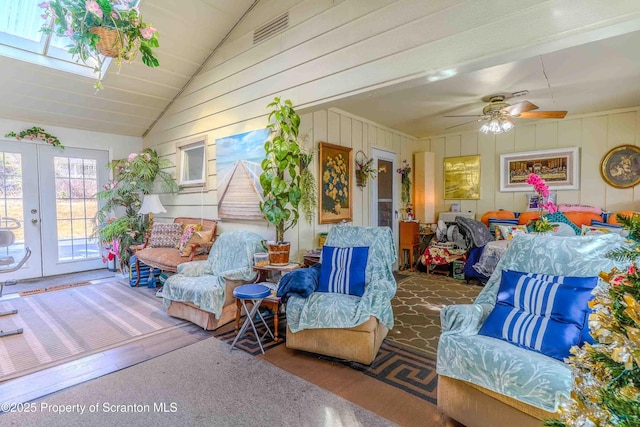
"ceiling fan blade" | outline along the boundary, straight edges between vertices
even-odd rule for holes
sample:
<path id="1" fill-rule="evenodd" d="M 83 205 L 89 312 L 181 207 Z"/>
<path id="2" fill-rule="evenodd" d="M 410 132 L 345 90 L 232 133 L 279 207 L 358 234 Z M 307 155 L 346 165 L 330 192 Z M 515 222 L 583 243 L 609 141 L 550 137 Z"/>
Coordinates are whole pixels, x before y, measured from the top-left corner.
<path id="1" fill-rule="evenodd" d="M 446 116 L 441 116 L 444 117 L 484 117 L 484 115 L 444 115 Z"/>
<path id="2" fill-rule="evenodd" d="M 549 118 L 556 119 L 560 119 L 565 117 L 568 111 L 540 111 L 536 112 L 524 112 L 515 118 L 527 118 L 544 119 Z"/>
<path id="3" fill-rule="evenodd" d="M 472 123 L 480 122 L 481 121 L 486 120 L 486 118 L 481 118 L 479 119 L 470 121 L 456 125 L 445 128 L 445 130 L 450 129 L 461 126 L 466 125 Z"/>
<path id="4" fill-rule="evenodd" d="M 501 109 L 501 111 L 506 112 L 512 116 L 517 116 L 522 113 L 540 108 L 532 103 L 528 101 L 523 101 Z"/>

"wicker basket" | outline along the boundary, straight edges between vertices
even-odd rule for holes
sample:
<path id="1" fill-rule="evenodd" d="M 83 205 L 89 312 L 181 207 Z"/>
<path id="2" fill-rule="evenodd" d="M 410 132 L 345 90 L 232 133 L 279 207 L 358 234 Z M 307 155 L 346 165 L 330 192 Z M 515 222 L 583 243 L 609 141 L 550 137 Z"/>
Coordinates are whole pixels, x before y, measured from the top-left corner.
<path id="1" fill-rule="evenodd" d="M 118 57 L 122 44 L 122 33 L 119 37 L 117 30 L 104 27 L 93 27 L 88 30 L 92 34 L 96 34 L 100 37 L 100 41 L 95 45 L 99 52 L 105 56 L 114 58 Z"/>

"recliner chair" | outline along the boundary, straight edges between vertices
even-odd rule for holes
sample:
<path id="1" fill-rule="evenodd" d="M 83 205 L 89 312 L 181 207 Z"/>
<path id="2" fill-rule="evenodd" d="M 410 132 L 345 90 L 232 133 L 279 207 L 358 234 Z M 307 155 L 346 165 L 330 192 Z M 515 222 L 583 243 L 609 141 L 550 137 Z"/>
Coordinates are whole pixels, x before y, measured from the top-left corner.
<path id="1" fill-rule="evenodd" d="M 314 292 L 307 298 L 291 295 L 286 306 L 287 324 L 286 344 L 288 348 L 298 349 L 362 363 L 369 364 L 374 360 L 384 338 L 392 327 L 394 322 L 391 301 L 396 291 L 396 282 L 392 273 L 392 267 L 397 255 L 391 231 L 388 227 L 368 227 L 339 225 L 332 228 L 328 234 L 325 245 L 336 247 L 369 247 L 368 257 L 365 272 L 365 287 L 363 297 L 334 293 Z"/>

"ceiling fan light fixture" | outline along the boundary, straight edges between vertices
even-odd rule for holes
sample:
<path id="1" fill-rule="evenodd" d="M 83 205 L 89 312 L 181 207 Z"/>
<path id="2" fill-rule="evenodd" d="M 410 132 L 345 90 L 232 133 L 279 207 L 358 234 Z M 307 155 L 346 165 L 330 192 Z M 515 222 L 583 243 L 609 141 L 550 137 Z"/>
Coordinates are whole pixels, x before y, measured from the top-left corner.
<path id="1" fill-rule="evenodd" d="M 503 116 L 501 117 L 493 117 L 487 122 L 486 122 L 481 126 L 480 131 L 486 134 L 499 134 L 507 132 L 513 129 L 515 126 L 514 124 L 508 116 Z"/>

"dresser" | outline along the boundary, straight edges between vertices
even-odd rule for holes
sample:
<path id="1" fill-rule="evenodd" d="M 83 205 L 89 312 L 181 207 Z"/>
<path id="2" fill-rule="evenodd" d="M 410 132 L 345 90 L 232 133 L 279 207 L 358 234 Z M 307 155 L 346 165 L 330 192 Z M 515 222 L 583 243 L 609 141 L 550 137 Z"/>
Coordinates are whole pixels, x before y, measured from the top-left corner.
<path id="1" fill-rule="evenodd" d="M 400 229 L 399 244 L 400 248 L 400 270 L 404 269 L 408 265 L 410 270 L 414 270 L 415 266 L 414 258 L 414 254 L 419 251 L 421 243 L 419 223 L 414 221 L 400 221 Z M 408 252 L 408 264 L 405 256 L 405 251 Z"/>

